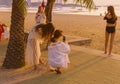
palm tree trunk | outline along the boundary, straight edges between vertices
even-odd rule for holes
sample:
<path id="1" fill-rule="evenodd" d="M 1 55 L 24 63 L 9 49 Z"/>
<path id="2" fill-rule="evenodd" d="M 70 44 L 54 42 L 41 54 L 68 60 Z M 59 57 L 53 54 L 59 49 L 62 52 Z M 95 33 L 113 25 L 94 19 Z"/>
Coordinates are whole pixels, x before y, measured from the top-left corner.
<path id="1" fill-rule="evenodd" d="M 25 49 L 24 40 L 24 21 L 25 17 L 23 16 L 25 16 L 23 12 L 18 5 L 19 1 L 22 1 L 20 0 L 13 0 L 12 7 L 12 13 L 11 20 L 10 39 L 8 45 L 5 59 L 3 63 L 3 67 L 8 68 L 8 69 L 11 68 L 19 68 L 25 65 L 25 61 L 24 59 L 25 55 L 24 53 Z"/>
<path id="2" fill-rule="evenodd" d="M 46 19 L 46 23 L 52 22 L 52 12 L 53 6 L 55 2 L 55 0 L 47 0 L 47 4 L 45 8 Z"/>
<path id="3" fill-rule="evenodd" d="M 46 17 L 46 23 L 52 22 L 52 12 L 53 6 L 56 0 L 47 0 L 47 4 L 45 9 Z M 84 5 L 85 3 L 86 8 L 91 9 L 95 7 L 94 1 L 92 0 L 73 0 L 77 2 L 75 3 L 79 3 L 83 2 Z M 62 1 L 67 2 L 69 0 L 64 0 Z"/>

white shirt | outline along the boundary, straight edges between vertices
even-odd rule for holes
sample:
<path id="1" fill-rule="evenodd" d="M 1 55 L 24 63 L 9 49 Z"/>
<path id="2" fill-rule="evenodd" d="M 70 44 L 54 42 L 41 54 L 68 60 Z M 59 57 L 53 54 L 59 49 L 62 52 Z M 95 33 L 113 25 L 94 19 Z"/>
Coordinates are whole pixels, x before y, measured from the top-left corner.
<path id="1" fill-rule="evenodd" d="M 36 24 L 45 24 L 46 22 L 46 16 L 44 14 L 40 13 L 36 13 L 35 20 Z"/>
<path id="2" fill-rule="evenodd" d="M 5 39 L 9 38 L 10 34 L 9 30 L 10 32 L 9 28 L 4 26 L 3 29 L 4 27 L 4 37 Z"/>
<path id="3" fill-rule="evenodd" d="M 55 43 L 51 43 L 49 47 L 48 45 L 48 62 L 51 66 L 55 68 L 58 67 L 62 67 L 67 68 L 69 61 L 69 57 L 68 59 L 67 55 L 70 51 L 70 47 L 67 43 L 61 42 L 57 42 Z"/>

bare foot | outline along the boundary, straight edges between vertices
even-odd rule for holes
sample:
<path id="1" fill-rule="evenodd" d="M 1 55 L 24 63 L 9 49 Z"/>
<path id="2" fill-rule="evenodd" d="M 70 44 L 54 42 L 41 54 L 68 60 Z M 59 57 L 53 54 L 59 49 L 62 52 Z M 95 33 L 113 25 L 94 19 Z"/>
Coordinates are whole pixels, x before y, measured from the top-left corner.
<path id="1" fill-rule="evenodd" d="M 39 64 L 44 64 L 44 63 L 42 59 L 39 59 Z"/>
<path id="2" fill-rule="evenodd" d="M 108 57 L 110 57 L 114 55 L 108 54 Z"/>
<path id="3" fill-rule="evenodd" d="M 34 68 L 34 70 L 40 70 L 41 68 L 37 65 L 35 65 Z"/>
<path id="4" fill-rule="evenodd" d="M 110 56 L 112 56 L 110 51 L 108 54 Z"/>
<path id="5" fill-rule="evenodd" d="M 104 54 L 107 54 L 107 51 L 105 51 Z"/>

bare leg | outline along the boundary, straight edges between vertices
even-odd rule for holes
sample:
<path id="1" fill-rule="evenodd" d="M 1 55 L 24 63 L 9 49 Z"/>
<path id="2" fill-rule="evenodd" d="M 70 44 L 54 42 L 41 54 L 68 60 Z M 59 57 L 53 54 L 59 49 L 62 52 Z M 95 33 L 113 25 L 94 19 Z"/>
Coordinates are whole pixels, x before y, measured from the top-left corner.
<path id="1" fill-rule="evenodd" d="M 110 55 L 111 55 L 111 51 L 112 51 L 113 44 L 115 33 L 111 33 L 110 43 L 109 54 Z"/>
<path id="2" fill-rule="evenodd" d="M 44 63 L 40 57 L 39 62 L 39 64 L 44 64 Z"/>
<path id="3" fill-rule="evenodd" d="M 107 32 L 105 32 L 105 50 L 104 52 L 106 55 L 107 51 L 108 43 L 109 37 L 109 33 Z"/>
<path id="4" fill-rule="evenodd" d="M 40 70 L 40 69 L 39 65 L 34 65 L 34 70 Z"/>
<path id="5" fill-rule="evenodd" d="M 51 71 L 55 71 L 56 68 L 54 68 L 50 65 L 49 64 L 50 70 Z"/>
<path id="6" fill-rule="evenodd" d="M 34 70 L 36 70 L 38 68 L 37 65 L 34 65 Z"/>

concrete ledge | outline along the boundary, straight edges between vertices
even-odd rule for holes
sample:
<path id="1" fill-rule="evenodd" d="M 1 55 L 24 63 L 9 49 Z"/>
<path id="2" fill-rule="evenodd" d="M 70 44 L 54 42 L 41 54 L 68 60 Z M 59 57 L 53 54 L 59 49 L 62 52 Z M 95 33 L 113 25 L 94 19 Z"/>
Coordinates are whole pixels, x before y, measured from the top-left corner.
<path id="1" fill-rule="evenodd" d="M 91 43 L 92 39 L 90 38 L 79 37 L 71 36 L 66 36 L 67 38 L 68 43 L 71 44 L 79 46 L 84 45 L 89 45 Z"/>
<path id="2" fill-rule="evenodd" d="M 70 44 L 77 45 L 78 46 L 85 45 L 89 45 L 91 43 L 92 39 L 90 38 L 81 37 L 73 36 L 68 36 L 66 35 L 67 42 Z M 28 33 L 25 33 L 25 40 L 24 38 L 25 42 L 26 43 L 27 43 Z"/>

